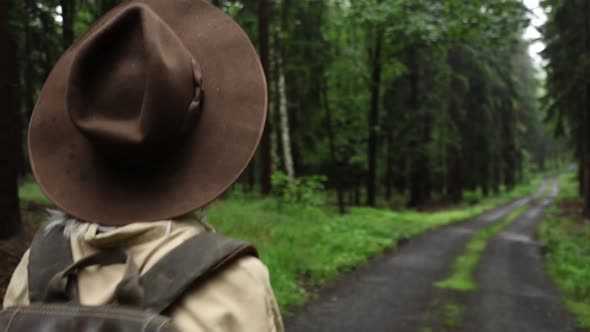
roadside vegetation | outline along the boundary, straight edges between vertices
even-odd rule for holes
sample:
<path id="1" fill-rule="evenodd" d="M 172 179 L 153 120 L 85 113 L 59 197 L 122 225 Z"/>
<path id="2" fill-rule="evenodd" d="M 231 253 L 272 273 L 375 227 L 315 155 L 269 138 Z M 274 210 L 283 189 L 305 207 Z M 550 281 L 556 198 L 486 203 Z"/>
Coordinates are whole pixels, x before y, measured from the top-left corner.
<path id="1" fill-rule="evenodd" d="M 253 242 L 260 250 L 262 258 L 269 268 L 273 286 L 282 310 L 286 313 L 305 302 L 312 290 L 331 280 L 344 271 L 350 270 L 386 250 L 395 248 L 401 242 L 433 228 L 469 219 L 497 206 L 530 194 L 537 189 L 541 181 L 539 177 L 527 183 L 493 197 L 481 197 L 476 204 L 458 206 L 452 209 L 434 212 L 394 211 L 362 207 L 352 208 L 344 215 L 338 214 L 335 208 L 322 205 L 281 204 L 281 198 L 268 198 L 260 200 L 249 199 L 244 196 L 234 196 L 215 204 L 210 213 L 209 221 L 219 232 Z"/>
<path id="2" fill-rule="evenodd" d="M 465 253 L 457 257 L 453 265 L 453 272 L 449 277 L 434 284 L 436 287 L 460 291 L 473 291 L 477 289 L 477 284 L 475 280 L 474 274 L 482 255 L 488 244 L 489 240 L 496 236 L 500 231 L 510 224 L 517 218 L 529 209 L 529 204 L 526 204 L 515 210 L 502 220 L 480 230 L 473 237 L 466 246 Z"/>
<path id="3" fill-rule="evenodd" d="M 552 206 L 538 232 L 545 256 L 546 267 L 551 275 L 558 285 L 565 298 L 568 308 L 575 314 L 579 327 L 590 328 L 590 225 L 584 222 L 579 213 L 584 200 L 578 195 L 578 184 L 575 173 L 568 173 L 560 177 L 560 193 L 557 199 L 557 203 Z"/>

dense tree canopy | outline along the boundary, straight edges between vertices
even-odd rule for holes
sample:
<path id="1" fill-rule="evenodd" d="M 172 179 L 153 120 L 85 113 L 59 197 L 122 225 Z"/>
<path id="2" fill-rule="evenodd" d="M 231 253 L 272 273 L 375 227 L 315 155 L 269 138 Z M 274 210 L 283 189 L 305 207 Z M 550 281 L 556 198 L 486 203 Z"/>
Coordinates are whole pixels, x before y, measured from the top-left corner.
<path id="1" fill-rule="evenodd" d="M 542 3 L 549 15 L 549 20 L 542 30 L 547 46 L 544 52 L 544 56 L 547 60 L 546 68 L 547 72 L 547 93 L 544 98 L 544 102 L 547 112 L 547 117 L 555 126 L 555 135 L 567 138 L 574 151 L 578 166 L 578 173 L 580 193 L 585 196 L 584 213 L 585 218 L 590 218 L 590 97 L 589 61 L 590 49 L 590 1 L 586 0 L 546 0 Z"/>
<path id="2" fill-rule="evenodd" d="M 271 193 L 271 173 L 284 172 L 293 184 L 296 176 L 327 175 L 327 188 L 336 190 L 341 211 L 347 204 L 390 205 L 394 197 L 402 197 L 408 206 L 418 208 L 436 200 L 461 201 L 465 192 L 479 190 L 485 195 L 513 186 L 532 169 L 542 170 L 556 157 L 555 144 L 547 132 L 537 100 L 540 88 L 537 73 L 527 52 L 528 43 L 520 37 L 528 23 L 525 6 L 518 0 L 437 1 L 331 0 L 218 0 L 212 2 L 237 20 L 259 48 L 269 83 L 270 110 L 267 130 L 258 156 L 240 181 L 247 188 L 260 187 L 264 194 Z M 10 13 L 10 32 L 17 42 L 18 110 L 25 128 L 41 86 L 59 55 L 97 18 L 119 2 L 115 0 L 15 0 Z M 579 97 L 584 89 L 572 82 L 583 79 L 579 66 L 575 71 L 572 60 L 560 66 L 549 67 L 550 117 L 557 119 L 558 129 L 575 138 L 583 132 L 581 122 L 574 121 L 585 100 Z M 581 11 L 575 7 L 579 1 L 546 0 L 546 5 L 554 7 L 554 21 L 546 28 L 549 41 L 547 53 L 558 59 L 568 59 L 581 50 L 562 47 L 562 43 L 585 45 L 568 27 L 583 26 L 583 18 L 569 19 L 568 11 Z M 21 173 L 28 173 L 25 162 L 20 164 Z M 583 146 L 577 146 L 577 155 L 581 157 Z"/>

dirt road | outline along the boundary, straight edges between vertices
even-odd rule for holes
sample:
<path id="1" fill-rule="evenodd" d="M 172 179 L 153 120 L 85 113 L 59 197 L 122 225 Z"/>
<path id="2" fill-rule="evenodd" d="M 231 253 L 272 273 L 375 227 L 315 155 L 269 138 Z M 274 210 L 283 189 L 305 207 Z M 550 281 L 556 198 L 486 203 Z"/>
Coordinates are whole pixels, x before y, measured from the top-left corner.
<path id="1" fill-rule="evenodd" d="M 461 331 L 501 332 L 559 332 L 576 331 L 569 315 L 566 311 L 558 292 L 548 275 L 544 272 L 541 252 L 535 236 L 537 223 L 542 220 L 543 212 L 559 192 L 555 181 L 550 194 L 532 207 L 501 232 L 497 237 L 490 241 L 483 255 L 476 276 L 479 287 L 478 291 L 469 294 L 465 303 L 466 311 Z"/>
<path id="2" fill-rule="evenodd" d="M 286 320 L 287 332 L 310 331 L 379 331 L 416 332 L 420 330 L 423 323 L 424 315 L 431 305 L 437 291 L 433 283 L 444 278 L 449 273 L 453 260 L 463 252 L 465 245 L 476 231 L 501 219 L 514 210 L 528 203 L 541 194 L 546 186 L 545 181 L 534 196 L 521 199 L 505 206 L 495 209 L 467 222 L 451 225 L 425 234 L 414 239 L 394 252 L 385 254 L 355 271 L 344 276 L 320 292 L 317 300 L 313 301 L 296 316 Z M 469 329 L 465 331 L 479 331 Z"/>

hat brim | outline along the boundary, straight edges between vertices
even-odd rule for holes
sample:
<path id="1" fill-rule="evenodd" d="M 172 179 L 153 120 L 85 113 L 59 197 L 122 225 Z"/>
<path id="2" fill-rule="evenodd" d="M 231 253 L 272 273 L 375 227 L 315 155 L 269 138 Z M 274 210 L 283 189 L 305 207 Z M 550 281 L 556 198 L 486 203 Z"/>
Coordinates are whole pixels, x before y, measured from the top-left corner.
<path id="1" fill-rule="evenodd" d="M 220 10 L 203 0 L 164 1 L 160 0 L 132 0 L 117 6 L 92 26 L 86 34 L 101 26 L 107 17 L 134 3 L 142 3 L 148 6 L 172 28 L 199 64 L 203 74 L 204 98 L 201 115 L 196 127 L 180 149 L 156 162 L 139 166 L 137 170 L 124 172 L 103 159 L 72 122 L 66 107 L 67 82 L 73 58 L 79 42 L 75 43 L 58 61 L 42 89 L 31 119 L 29 129 L 29 153 L 33 172 L 41 188 L 51 201 L 70 215 L 85 221 L 112 226 L 138 222 L 165 220 L 186 214 L 206 205 L 227 190 L 244 170 L 255 153 L 266 122 L 267 99 L 266 80 L 257 54 L 248 37 L 235 21 Z"/>

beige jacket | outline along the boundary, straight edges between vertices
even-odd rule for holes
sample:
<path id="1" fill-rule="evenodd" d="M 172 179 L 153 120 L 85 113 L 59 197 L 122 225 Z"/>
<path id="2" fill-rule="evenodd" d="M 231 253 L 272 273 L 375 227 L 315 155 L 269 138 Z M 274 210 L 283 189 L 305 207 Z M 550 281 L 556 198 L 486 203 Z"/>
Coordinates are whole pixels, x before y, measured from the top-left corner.
<path id="1" fill-rule="evenodd" d="M 202 285 L 191 290 L 176 304 L 171 309 L 171 318 L 180 331 L 191 332 L 226 332 L 230 331 L 253 332 L 280 332 L 284 330 L 277 304 L 270 284 L 268 271 L 261 261 L 252 257 L 244 257 Z M 74 260 L 78 260 L 103 248 L 114 247 L 122 248 L 129 254 L 140 269 L 140 273 L 144 273 L 168 252 L 187 239 L 199 233 L 207 230 L 207 225 L 201 224 L 163 221 L 152 223 L 137 223 L 118 228 L 107 233 L 99 233 L 97 224 L 86 227 L 79 236 L 71 235 L 70 240 Z M 124 265 L 90 267 L 80 273 L 78 282 L 80 301 L 82 305 L 103 305 L 112 301 L 116 285 L 122 277 L 124 270 Z M 28 250 L 12 276 L 3 304 L 6 307 L 29 304 L 27 282 Z"/>

